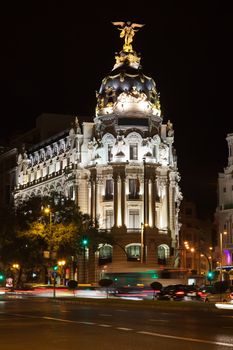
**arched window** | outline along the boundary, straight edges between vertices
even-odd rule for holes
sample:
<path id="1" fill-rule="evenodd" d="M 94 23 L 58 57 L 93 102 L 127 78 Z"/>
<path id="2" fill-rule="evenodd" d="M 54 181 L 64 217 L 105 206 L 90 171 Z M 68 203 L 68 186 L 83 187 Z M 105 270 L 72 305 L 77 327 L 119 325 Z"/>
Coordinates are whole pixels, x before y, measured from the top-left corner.
<path id="1" fill-rule="evenodd" d="M 158 246 L 158 264 L 160 264 L 165 265 L 166 263 L 167 258 L 169 258 L 170 252 L 169 246 L 165 244 L 162 244 Z"/>
<path id="2" fill-rule="evenodd" d="M 140 261 L 141 251 L 141 244 L 139 243 L 132 243 L 134 244 L 130 244 L 125 247 L 126 248 L 127 256 L 127 260 L 130 261 Z"/>
<path id="3" fill-rule="evenodd" d="M 111 245 L 105 244 L 107 245 L 104 245 L 100 246 L 99 251 L 99 265 L 104 265 L 104 264 L 112 262 L 112 250 L 113 250 Z"/>

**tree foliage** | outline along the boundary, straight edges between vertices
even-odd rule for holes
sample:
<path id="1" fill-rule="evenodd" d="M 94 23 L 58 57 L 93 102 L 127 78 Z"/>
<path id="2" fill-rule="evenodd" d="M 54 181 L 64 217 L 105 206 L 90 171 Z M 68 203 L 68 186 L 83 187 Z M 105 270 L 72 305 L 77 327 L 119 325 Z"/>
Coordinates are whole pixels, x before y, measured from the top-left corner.
<path id="1" fill-rule="evenodd" d="M 39 265 L 43 264 L 43 251 L 56 252 L 58 256 L 68 257 L 75 256 L 82 252 L 83 248 L 81 244 L 81 240 L 84 235 L 88 238 L 89 246 L 94 252 L 98 249 L 100 244 L 115 244 L 111 235 L 104 231 L 99 231 L 97 225 L 94 226 L 89 215 L 81 213 L 74 201 L 54 192 L 51 196 L 33 196 L 24 201 L 18 200 L 16 206 L 0 211 L 0 254 L 1 260 L 5 265 L 17 262 L 23 267 Z M 45 213 L 45 208 L 49 208 L 49 212 Z"/>

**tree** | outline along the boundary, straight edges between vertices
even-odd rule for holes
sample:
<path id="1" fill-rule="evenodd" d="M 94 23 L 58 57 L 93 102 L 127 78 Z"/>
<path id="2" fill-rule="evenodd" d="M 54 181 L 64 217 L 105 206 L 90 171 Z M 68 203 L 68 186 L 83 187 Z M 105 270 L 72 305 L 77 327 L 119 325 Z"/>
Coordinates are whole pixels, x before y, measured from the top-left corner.
<path id="1" fill-rule="evenodd" d="M 100 279 L 102 280 L 98 280 L 100 281 L 98 282 L 101 287 L 105 287 L 106 289 L 106 294 L 108 299 L 108 289 L 113 283 L 114 282 L 110 279 Z"/>
<path id="2" fill-rule="evenodd" d="M 69 280 L 68 283 L 68 288 L 72 290 L 73 290 L 73 294 L 75 295 L 75 289 L 76 289 L 78 285 L 77 281 L 73 280 Z"/>
<path id="3" fill-rule="evenodd" d="M 94 224 L 88 214 L 83 214 L 76 205 L 74 201 L 54 192 L 51 196 L 39 197 L 41 196 L 34 196 L 24 201 L 18 200 L 16 206 L 5 212 L 0 212 L 0 221 L 1 225 L 0 232 L 0 254 L 4 255 L 4 263 L 9 264 L 14 260 L 20 264 L 20 269 L 27 268 L 33 264 L 38 265 L 47 273 L 48 264 L 44 262 L 43 255 L 44 251 L 54 252 L 58 255 L 66 257 L 67 262 L 71 256 L 76 257 L 83 252 L 83 236 L 88 243 L 88 248 L 94 252 L 98 250 L 100 244 L 113 244 L 114 240 L 110 234 L 104 231 L 99 231 L 97 223 Z M 49 208 L 49 215 L 44 212 L 44 208 Z M 22 272 L 20 271 L 19 278 Z"/>
<path id="4" fill-rule="evenodd" d="M 155 281 L 150 284 L 150 285 L 154 292 L 153 295 L 153 300 L 155 300 L 155 291 L 161 291 L 162 287 L 163 287 L 162 284 L 156 281 Z"/>

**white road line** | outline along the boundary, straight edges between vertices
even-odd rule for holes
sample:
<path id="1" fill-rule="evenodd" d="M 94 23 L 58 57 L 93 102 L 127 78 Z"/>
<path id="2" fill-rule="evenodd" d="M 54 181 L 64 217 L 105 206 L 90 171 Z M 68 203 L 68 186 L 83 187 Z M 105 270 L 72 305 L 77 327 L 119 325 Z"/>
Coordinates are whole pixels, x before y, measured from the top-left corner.
<path id="1" fill-rule="evenodd" d="M 119 330 L 131 331 L 134 329 L 121 327 L 117 327 L 115 328 Z"/>
<path id="2" fill-rule="evenodd" d="M 233 348 L 233 344 L 228 343 L 218 342 L 201 339 L 192 338 L 176 336 L 169 335 L 156 333 L 143 331 L 138 331 L 137 333 L 141 334 L 148 335 L 165 338 L 181 340 L 194 342 L 201 343 L 211 344 L 215 345 L 219 345 L 227 347 L 229 347 Z"/>
<path id="3" fill-rule="evenodd" d="M 96 325 L 96 323 L 92 322 L 81 321 L 77 322 L 81 324 L 92 325 Z"/>
<path id="4" fill-rule="evenodd" d="M 37 318 L 41 318 L 43 319 L 57 321 L 61 322 L 74 323 L 80 323 L 80 322 L 69 320 L 56 318 L 43 316 L 44 317 L 39 317 Z"/>
<path id="5" fill-rule="evenodd" d="M 64 319 L 50 317 L 42 316 L 44 317 L 40 317 L 47 320 L 51 320 L 55 321 L 64 322 L 70 323 L 81 324 L 92 325 L 96 325 L 96 323 L 92 322 L 80 321 L 76 321 Z"/>
<path id="6" fill-rule="evenodd" d="M 113 327 L 111 325 L 103 324 L 98 324 L 98 326 L 105 327 Z"/>

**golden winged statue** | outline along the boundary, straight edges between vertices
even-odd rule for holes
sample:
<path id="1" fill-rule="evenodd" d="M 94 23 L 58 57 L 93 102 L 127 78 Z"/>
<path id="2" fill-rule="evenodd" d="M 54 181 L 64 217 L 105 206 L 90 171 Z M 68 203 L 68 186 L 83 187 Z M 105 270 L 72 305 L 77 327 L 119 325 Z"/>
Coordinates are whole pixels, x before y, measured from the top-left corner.
<path id="1" fill-rule="evenodd" d="M 144 26 L 144 24 L 140 24 L 128 22 L 112 22 L 113 25 L 118 26 L 119 26 L 118 30 L 122 31 L 121 32 L 119 37 L 124 38 L 125 42 L 123 48 L 124 51 L 127 52 L 133 52 L 133 49 L 131 44 L 133 40 L 133 38 L 135 34 L 138 30 L 134 29 L 136 28 L 140 28 Z"/>

